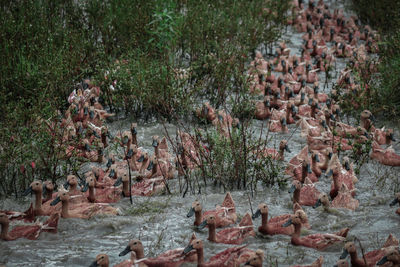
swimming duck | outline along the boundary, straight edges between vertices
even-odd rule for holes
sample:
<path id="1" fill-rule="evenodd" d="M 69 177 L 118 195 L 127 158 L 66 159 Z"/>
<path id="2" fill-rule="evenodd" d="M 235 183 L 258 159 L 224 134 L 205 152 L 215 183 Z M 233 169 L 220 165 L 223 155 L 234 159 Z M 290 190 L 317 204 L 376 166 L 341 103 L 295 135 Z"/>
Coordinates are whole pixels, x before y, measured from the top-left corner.
<path id="1" fill-rule="evenodd" d="M 164 136 L 162 140 L 157 136 L 153 136 L 152 146 L 154 147 L 154 155 L 159 159 L 169 160 L 172 158 L 168 151 L 168 146 L 167 141 L 165 137 Z"/>
<path id="2" fill-rule="evenodd" d="M 269 123 L 269 131 L 273 132 L 277 132 L 288 133 L 288 129 L 286 119 L 287 118 L 283 117 L 279 120 L 270 120 Z"/>
<path id="3" fill-rule="evenodd" d="M 42 231 L 56 233 L 58 224 L 59 216 L 58 214 L 54 214 L 47 219 L 43 224 L 38 222 L 28 225 L 20 225 L 15 227 L 9 232 L 9 227 L 10 221 L 6 213 L 0 213 L 0 222 L 1 228 L 0 239 L 7 241 L 9 241 L 24 237 L 28 239 L 33 240 L 37 239 Z"/>
<path id="4" fill-rule="evenodd" d="M 122 263 L 115 266 L 121 267 L 125 266 L 132 266 L 132 264 L 138 264 L 142 267 L 151 266 L 155 266 L 176 267 L 180 266 L 185 262 L 197 262 L 197 257 L 196 253 L 191 252 L 187 253 L 183 253 L 184 248 L 180 248 L 167 251 L 159 255 L 155 258 L 145 258 L 143 246 L 140 240 L 135 239 L 130 241 L 128 245 L 118 256 L 124 256 L 131 251 L 131 260 L 128 260 L 130 265 L 127 265 L 125 261 Z M 192 234 L 189 244 L 190 245 L 193 240 L 196 240 L 196 235 Z"/>
<path id="5" fill-rule="evenodd" d="M 293 180 L 292 185 L 289 191 L 289 193 L 293 193 L 293 203 L 299 203 L 302 207 L 303 205 L 308 206 L 313 206 L 316 202 L 320 193 L 316 188 L 315 186 L 308 177 L 305 180 L 303 186 L 300 181 L 296 180 Z"/>
<path id="6" fill-rule="evenodd" d="M 246 246 L 234 247 L 229 248 L 217 254 L 210 258 L 208 262 L 204 262 L 204 258 L 203 243 L 201 239 L 196 239 L 191 242 L 191 244 L 184 249 L 184 254 L 188 253 L 193 250 L 196 250 L 197 258 L 197 267 L 226 266 L 238 266 L 242 263 L 246 262 L 254 252 L 246 248 Z"/>
<path id="7" fill-rule="evenodd" d="M 277 150 L 273 148 L 267 148 L 260 152 L 264 157 L 270 157 L 275 160 L 279 160 L 283 161 L 284 159 L 284 152 L 285 150 L 290 153 L 292 153 L 291 152 L 287 144 L 287 140 L 281 140 L 280 144 L 279 145 L 279 153 Z"/>
<path id="8" fill-rule="evenodd" d="M 131 193 L 129 190 L 129 176 L 126 172 L 123 175 L 118 178 L 114 185 L 114 187 L 115 187 L 119 186 L 122 182 L 122 195 L 125 197 L 129 197 L 132 193 L 132 197 L 133 195 L 140 196 L 151 196 L 159 194 L 163 192 L 164 192 L 165 186 L 165 182 L 163 177 L 159 177 L 155 178 L 145 179 L 132 185 L 131 189 Z"/>
<path id="9" fill-rule="evenodd" d="M 86 178 L 86 181 L 84 186 L 81 191 L 84 192 L 88 192 L 87 198 L 89 202 L 93 203 L 97 202 L 98 203 L 111 203 L 116 202 L 120 200 L 121 190 L 119 190 L 113 187 L 107 187 L 103 189 L 99 188 L 95 188 L 96 186 L 96 179 L 91 176 Z"/>
<path id="10" fill-rule="evenodd" d="M 309 265 L 296 265 L 290 267 L 322 267 L 323 265 L 324 260 L 323 256 L 321 256 L 311 264 Z"/>
<path id="11" fill-rule="evenodd" d="M 89 267 L 109 267 L 109 258 L 107 254 L 99 254 L 98 256 L 97 254 L 95 261 L 93 261 Z"/>
<path id="12" fill-rule="evenodd" d="M 36 180 L 32 182 L 28 188 L 23 194 L 23 196 L 27 196 L 28 194 L 33 193 L 35 194 L 35 202 L 33 210 L 34 216 L 40 216 L 49 215 L 49 213 L 46 209 L 46 212 L 42 207 L 42 196 L 43 188 L 42 183 L 40 180 Z"/>
<path id="13" fill-rule="evenodd" d="M 330 204 L 330 201 L 328 195 L 324 193 L 319 198 L 313 207 L 314 208 L 316 208 L 322 205 L 323 205 L 325 211 L 330 211 L 330 207 L 339 208 L 344 208 L 349 209 L 354 211 L 358 206 L 359 204 L 358 200 L 353 199 L 353 198 L 350 193 L 345 184 L 342 184 L 342 188 L 340 189 L 338 194 L 336 198 Z"/>
<path id="14" fill-rule="evenodd" d="M 350 253 L 351 262 L 352 266 L 357 267 L 359 267 L 374 266 L 381 258 L 385 256 L 385 250 L 383 249 L 378 249 L 367 253 L 363 255 L 363 258 L 358 258 L 357 253 L 357 249 L 354 243 L 355 242 L 347 242 L 344 247 L 342 255 L 341 254 L 340 259 L 345 259 Z M 391 235 L 389 235 L 385 243 L 382 248 L 385 248 L 393 246 L 398 246 L 399 242 L 398 240 Z"/>
<path id="15" fill-rule="evenodd" d="M 240 222 L 238 227 L 232 227 L 221 230 L 217 233 L 215 232 L 216 226 L 216 218 L 214 215 L 210 215 L 206 216 L 205 220 L 199 225 L 199 229 L 203 229 L 204 227 L 208 226 L 209 230 L 208 240 L 212 242 L 228 244 L 237 244 L 237 245 L 241 244 L 244 240 L 250 236 L 255 236 L 255 233 L 253 229 L 253 223 L 250 214 L 247 212 Z"/>
<path id="16" fill-rule="evenodd" d="M 81 191 L 77 188 L 78 184 L 79 184 L 77 176 L 73 175 L 68 175 L 67 177 L 67 181 L 63 184 L 64 188 L 69 190 L 71 196 L 74 195 L 82 195 Z"/>
<path id="17" fill-rule="evenodd" d="M 259 225 L 258 231 L 263 234 L 266 235 L 274 235 L 279 234 L 290 235 L 294 232 L 294 228 L 293 226 L 287 227 L 282 227 L 282 224 L 288 220 L 290 218 L 291 214 L 286 214 L 277 216 L 272 218 L 268 221 L 268 208 L 267 204 L 263 203 L 262 203 L 260 204 L 259 204 L 258 208 L 252 217 L 253 219 L 257 218 L 261 215 L 262 219 L 262 223 L 260 227 Z"/>
<path id="18" fill-rule="evenodd" d="M 387 147 L 389 148 L 383 149 L 381 148 L 378 143 L 374 141 L 372 144 L 372 152 L 370 155 L 371 159 L 373 159 L 384 165 L 391 166 L 400 166 L 400 155 L 396 154 L 392 146 Z"/>
<path id="19" fill-rule="evenodd" d="M 270 101 L 270 97 L 269 96 L 265 96 L 263 101 L 260 101 L 256 102 L 255 111 L 255 118 L 260 120 L 264 120 L 270 117 L 271 115 L 271 111 L 270 107 L 271 107 Z"/>
<path id="20" fill-rule="evenodd" d="M 195 215 L 195 219 L 194 224 L 195 226 L 199 226 L 204 220 L 208 215 L 213 215 L 215 218 L 215 226 L 218 228 L 227 226 L 231 224 L 236 223 L 237 217 L 236 213 L 235 204 L 230 193 L 228 192 L 225 197 L 223 202 L 222 202 L 221 206 L 217 206 L 215 210 L 205 211 L 202 215 L 202 207 L 199 201 L 193 201 L 192 206 L 187 215 L 188 218 Z"/>
<path id="21" fill-rule="evenodd" d="M 303 218 L 307 217 L 304 211 L 297 211 L 286 223 L 281 226 L 287 227 L 293 224 L 295 228 L 295 230 L 291 237 L 291 244 L 298 246 L 303 246 L 313 248 L 319 250 L 323 250 L 332 245 L 339 242 L 343 242 L 350 228 L 345 228 L 338 232 L 333 234 L 313 234 L 301 237 L 301 225 Z"/>
<path id="22" fill-rule="evenodd" d="M 390 204 L 390 206 L 393 206 L 397 204 L 395 203 L 399 203 L 400 206 L 400 193 L 396 193 L 396 197 L 395 198 Z M 399 207 L 396 211 L 397 214 L 400 215 L 400 209 Z"/>
<path id="23" fill-rule="evenodd" d="M 56 193 L 53 193 L 54 189 L 54 185 L 52 181 L 48 180 L 43 182 L 43 195 L 46 197 L 42 199 L 42 204 L 53 199 L 55 196 L 56 198 Z"/>
<path id="24" fill-rule="evenodd" d="M 400 266 L 400 253 L 399 249 L 394 247 L 390 247 L 385 250 L 385 254 L 376 264 L 380 266 L 380 265 L 384 265 L 388 263 L 391 263 L 391 265 L 389 266 L 398 267 Z"/>
<path id="25" fill-rule="evenodd" d="M 390 145 L 391 145 L 392 141 L 395 141 L 393 134 L 393 129 L 386 129 L 386 131 L 384 126 L 382 129 L 375 129 L 374 136 L 374 141 L 375 141 L 380 145 L 385 145 L 383 144 Z"/>
<path id="26" fill-rule="evenodd" d="M 118 211 L 116 208 L 112 207 L 107 204 L 99 203 L 92 203 L 84 202 L 78 203 L 71 205 L 72 209 L 69 209 L 69 202 L 71 198 L 68 191 L 61 189 L 58 193 L 58 197 L 52 201 L 50 205 L 53 206 L 57 205 L 60 202 L 62 202 L 61 209 L 61 218 L 75 218 L 88 219 L 96 215 L 100 214 L 117 215 Z"/>

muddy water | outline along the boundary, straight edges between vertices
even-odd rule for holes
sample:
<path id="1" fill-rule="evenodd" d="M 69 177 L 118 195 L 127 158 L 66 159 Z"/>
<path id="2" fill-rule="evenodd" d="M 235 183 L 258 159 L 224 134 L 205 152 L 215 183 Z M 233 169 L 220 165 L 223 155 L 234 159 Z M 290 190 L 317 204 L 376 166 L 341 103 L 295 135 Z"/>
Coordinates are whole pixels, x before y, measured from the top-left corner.
<path id="1" fill-rule="evenodd" d="M 185 218 L 192 201 L 199 199 L 207 211 L 223 201 L 224 193 L 209 187 L 203 195 L 189 196 L 181 198 L 176 179 L 171 183 L 173 194 L 168 196 L 144 197 L 134 197 L 134 205 L 129 204 L 129 198 L 113 205 L 121 210 L 121 216 L 113 217 L 97 217 L 90 220 L 70 219 L 60 219 L 57 235 L 42 233 L 38 241 L 22 239 L 9 242 L 0 242 L 0 263 L 4 263 L 8 266 L 89 266 L 98 253 L 108 253 L 111 265 L 118 263 L 129 257 L 117 257 L 131 238 L 140 238 L 145 248 L 145 255 L 154 256 L 166 250 L 186 246 L 192 232 L 196 232 L 197 236 L 203 240 L 207 240 L 207 230 L 197 231 L 192 225 L 192 219 Z M 391 168 L 370 161 L 362 167 L 356 187 L 360 207 L 354 212 L 340 209 L 329 213 L 309 207 L 303 207 L 313 228 L 306 233 L 334 232 L 344 227 L 350 227 L 350 239 L 357 236 L 366 252 L 380 247 L 391 232 L 400 240 L 400 217 L 394 213 L 395 209 L 388 205 L 395 191 L 400 191 L 400 168 Z M 290 237 L 277 235 L 272 237 L 257 237 L 248 239 L 245 243 L 252 249 L 263 249 L 266 254 L 265 267 L 276 263 L 280 266 L 288 266 L 294 264 L 309 264 L 321 255 L 325 258 L 324 266 L 332 266 L 341 255 L 341 246 L 330 248 L 324 252 L 290 245 Z M 266 188 L 259 186 L 255 196 L 251 200 L 254 210 L 260 201 L 269 204 L 270 217 L 291 212 L 291 199 L 286 189 Z M 151 135 L 165 135 L 164 127 L 156 122 L 138 125 L 138 142 L 143 148 L 152 153 Z M 250 211 L 247 193 L 242 191 L 231 192 L 237 206 L 237 212 L 241 216 Z M 1 201 L 0 209 L 24 210 L 29 206 L 30 198 L 16 200 L 10 199 Z M 291 153 L 287 153 L 285 158 L 289 159 L 298 153 L 306 143 L 297 130 L 289 142 Z M 298 53 L 301 43 L 301 36 L 288 28 L 288 32 L 282 38 L 288 41 L 292 52 Z M 130 119 L 122 119 L 108 125 L 113 135 L 129 128 Z M 229 246 L 211 243 L 206 241 L 205 255 L 206 259 Z M 319 191 L 328 192 L 330 188 L 330 180 L 323 177 L 317 185 Z M 273 137 L 271 146 L 283 138 L 288 138 L 291 134 L 269 134 Z M 175 136 L 176 126 L 168 123 L 165 127 L 171 136 Z M 336 66 L 338 72 L 345 67 L 345 61 L 339 59 Z M 263 122 L 254 121 L 254 130 L 259 131 Z M 328 93 L 336 77 L 335 76 L 324 91 Z M 395 136 L 399 139 L 399 125 L 390 125 L 396 127 Z M 262 220 L 258 219 L 254 223 L 257 228 Z M 321 82 L 325 80 L 324 74 L 319 74 Z M 294 131 L 296 126 L 290 125 L 289 132 Z M 395 150 L 400 154 L 400 147 L 397 143 Z M 83 171 L 90 167 L 84 166 Z"/>

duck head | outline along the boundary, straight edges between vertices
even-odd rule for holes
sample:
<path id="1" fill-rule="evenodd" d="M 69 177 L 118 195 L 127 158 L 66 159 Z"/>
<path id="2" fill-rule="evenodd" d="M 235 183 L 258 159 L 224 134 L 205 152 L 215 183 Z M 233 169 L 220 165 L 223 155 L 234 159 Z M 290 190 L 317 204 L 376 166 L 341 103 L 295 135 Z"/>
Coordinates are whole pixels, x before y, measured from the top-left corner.
<path id="1" fill-rule="evenodd" d="M 289 142 L 286 140 L 281 140 L 279 147 L 279 148 L 281 151 L 285 150 L 289 153 L 291 153 L 291 150 L 289 148 L 287 143 Z"/>
<path id="2" fill-rule="evenodd" d="M 203 249 L 203 244 L 202 240 L 198 239 L 193 240 L 187 247 L 186 246 L 183 252 L 185 254 L 186 254 L 195 249 L 197 250 L 198 249 Z"/>
<path id="3" fill-rule="evenodd" d="M 126 131 L 123 133 L 122 140 L 123 145 L 129 144 L 128 143 L 130 140 L 130 134 Z"/>
<path id="4" fill-rule="evenodd" d="M 76 176 L 74 175 L 69 175 L 67 176 L 67 180 L 64 184 L 64 188 L 67 189 L 68 189 L 69 186 L 74 187 L 78 185 L 78 181 Z"/>
<path id="5" fill-rule="evenodd" d="M 131 130 L 132 135 L 136 135 L 137 133 L 137 123 L 132 123 L 131 126 L 130 130 Z"/>
<path id="6" fill-rule="evenodd" d="M 288 192 L 288 193 L 292 193 L 296 190 L 300 190 L 302 186 L 301 182 L 297 180 L 294 180 L 292 183 L 292 185 Z"/>
<path id="7" fill-rule="evenodd" d="M 137 162 L 143 162 L 147 160 L 148 158 L 148 153 L 146 152 L 142 154 L 141 157 L 140 156 L 138 160 L 137 158 Z"/>
<path id="8" fill-rule="evenodd" d="M 361 112 L 361 120 L 365 120 L 367 119 L 374 120 L 374 116 L 372 114 L 369 110 L 365 110 Z"/>
<path id="9" fill-rule="evenodd" d="M 43 192 L 50 193 L 54 191 L 54 185 L 52 181 L 48 180 L 44 182 L 43 183 Z"/>
<path id="10" fill-rule="evenodd" d="M 349 254 L 357 253 L 356 252 L 356 247 L 354 243 L 355 242 L 346 242 L 343 251 L 340 257 L 340 259 L 345 259 L 348 255 Z"/>
<path id="11" fill-rule="evenodd" d="M 203 229 L 207 226 L 214 226 L 215 228 L 216 220 L 216 219 L 214 215 L 210 215 L 206 217 L 203 221 L 198 227 L 198 229 Z"/>
<path id="12" fill-rule="evenodd" d="M 95 261 L 92 262 L 90 266 L 91 267 L 108 267 L 109 265 L 109 260 L 108 255 L 104 254 L 99 254 L 98 256 L 97 254 Z"/>
<path id="13" fill-rule="evenodd" d="M 188 218 L 193 216 L 196 212 L 200 212 L 202 211 L 202 207 L 199 201 L 194 201 L 192 204 L 192 206 L 187 214 L 187 216 Z"/>
<path id="14" fill-rule="evenodd" d="M 282 227 L 288 227 L 293 224 L 294 225 L 298 225 L 305 222 L 305 220 L 307 217 L 304 211 L 303 210 L 299 210 L 294 213 L 296 214 L 291 215 L 291 218 L 283 224 L 282 223 Z"/>
<path id="15" fill-rule="evenodd" d="M 400 193 L 396 193 L 396 195 L 394 196 L 396 196 L 394 200 L 393 198 L 393 200 L 390 204 L 390 206 L 393 206 L 397 204 L 398 203 L 400 203 Z"/>
<path id="16" fill-rule="evenodd" d="M 141 241 L 137 239 L 132 239 L 122 252 L 119 253 L 119 256 L 124 256 L 130 252 L 134 252 L 136 253 L 140 251 L 143 251 L 143 246 Z"/>
<path id="17" fill-rule="evenodd" d="M 38 193 L 42 194 L 43 189 L 42 182 L 38 180 L 36 180 L 32 182 L 28 188 L 24 191 L 23 196 L 26 196 L 31 193 Z"/>
<path id="18" fill-rule="evenodd" d="M 8 216 L 4 213 L 0 213 L 0 225 L 2 225 L 9 224 L 9 220 Z"/>
<path id="19" fill-rule="evenodd" d="M 58 192 L 58 196 L 50 203 L 51 206 L 55 206 L 56 205 L 61 201 L 65 202 L 66 201 L 68 202 L 70 198 L 69 192 L 66 190 L 61 190 Z"/>
<path id="20" fill-rule="evenodd" d="M 260 267 L 262 266 L 264 257 L 264 251 L 260 249 L 259 249 L 252 255 L 251 255 L 247 262 L 246 261 L 245 266 Z"/>
<path id="21" fill-rule="evenodd" d="M 340 259 L 342 260 L 338 260 L 337 263 L 333 266 L 336 267 L 349 267 L 349 263 L 344 259 Z"/>
<path id="22" fill-rule="evenodd" d="M 262 203 L 258 205 L 258 209 L 256 211 L 252 216 L 252 219 L 255 219 L 259 217 L 263 214 L 268 214 L 268 207 L 266 203 Z"/>
<path id="23" fill-rule="evenodd" d="M 329 198 L 327 194 L 322 194 L 318 199 L 316 203 L 315 203 L 313 207 L 314 209 L 322 205 L 325 207 L 329 207 Z"/>
<path id="24" fill-rule="evenodd" d="M 82 192 L 86 192 L 89 188 L 93 188 L 95 187 L 96 179 L 94 177 L 90 176 L 86 178 L 86 181 L 83 188 L 81 190 Z"/>
<path id="25" fill-rule="evenodd" d="M 391 262 L 394 264 L 399 264 L 400 262 L 400 253 L 398 248 L 394 247 L 388 247 L 385 252 L 385 256 L 380 259 L 376 264 L 378 265 L 382 265 L 386 263 L 387 262 Z"/>
<path id="26" fill-rule="evenodd" d="M 311 157 L 312 157 L 312 161 L 313 160 L 316 162 L 320 162 L 319 156 L 318 153 L 317 153 L 313 151 Z"/>
<path id="27" fill-rule="evenodd" d="M 160 142 L 160 140 L 158 136 L 153 136 L 152 139 L 152 146 L 154 147 L 158 147 L 158 146 Z"/>

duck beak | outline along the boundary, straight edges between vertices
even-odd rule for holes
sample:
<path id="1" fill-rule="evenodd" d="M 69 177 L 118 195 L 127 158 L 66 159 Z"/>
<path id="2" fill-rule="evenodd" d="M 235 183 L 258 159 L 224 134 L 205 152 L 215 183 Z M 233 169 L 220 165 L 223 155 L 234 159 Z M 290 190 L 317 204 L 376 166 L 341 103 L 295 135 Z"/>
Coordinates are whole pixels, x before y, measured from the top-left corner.
<path id="1" fill-rule="evenodd" d="M 148 171 L 152 170 L 152 169 L 154 165 L 152 161 L 151 160 L 147 168 Z"/>
<path id="2" fill-rule="evenodd" d="M 109 174 L 109 177 L 113 178 L 115 175 L 115 170 L 113 169 L 112 168 Z"/>
<path id="3" fill-rule="evenodd" d="M 381 258 L 376 264 L 377 265 L 382 265 L 388 261 L 388 260 L 387 256 L 385 256 Z"/>
<path id="4" fill-rule="evenodd" d="M 393 141 L 394 143 L 396 141 L 394 137 L 393 133 L 390 133 L 389 135 L 389 139 Z"/>
<path id="5" fill-rule="evenodd" d="M 98 261 L 93 261 L 89 267 L 98 267 L 99 266 L 97 262 Z"/>
<path id="6" fill-rule="evenodd" d="M 22 195 L 25 196 L 26 196 L 31 193 L 33 193 L 33 190 L 31 186 L 29 187 L 24 191 Z"/>
<path id="7" fill-rule="evenodd" d="M 207 106 L 203 106 L 202 111 L 203 116 L 206 116 L 208 113 L 208 107 Z"/>
<path id="8" fill-rule="evenodd" d="M 136 161 L 139 162 L 143 162 L 144 160 L 144 155 L 140 155 L 142 156 Z"/>
<path id="9" fill-rule="evenodd" d="M 340 259 L 345 259 L 348 255 L 349 254 L 347 250 L 345 249 L 344 249 L 340 257 Z"/>
<path id="10" fill-rule="evenodd" d="M 333 153 L 331 152 L 328 153 L 328 158 L 331 159 L 333 155 Z"/>
<path id="11" fill-rule="evenodd" d="M 257 209 L 255 213 L 252 215 L 252 219 L 256 219 L 256 218 L 260 217 L 261 213 L 261 210 L 259 209 Z"/>
<path id="12" fill-rule="evenodd" d="M 187 214 L 187 216 L 188 218 L 193 216 L 195 213 L 195 209 L 192 207 Z"/>
<path id="13" fill-rule="evenodd" d="M 289 153 L 291 153 L 291 151 L 288 146 L 287 144 L 284 149 Z"/>
<path id="14" fill-rule="evenodd" d="M 94 111 L 90 111 L 89 114 L 90 118 L 93 119 L 95 114 L 94 115 Z"/>
<path id="15" fill-rule="evenodd" d="M 81 192 L 87 192 L 88 188 L 89 188 L 89 184 L 87 183 L 85 183 L 83 189 L 82 187 Z"/>
<path id="16" fill-rule="evenodd" d="M 312 106 L 310 105 L 312 105 L 313 99 L 311 98 L 309 98 L 308 105 Z"/>
<path id="17" fill-rule="evenodd" d="M 122 142 L 125 146 L 127 144 L 129 140 L 128 136 L 124 136 Z"/>
<path id="18" fill-rule="evenodd" d="M 86 106 L 84 109 L 84 114 L 85 116 L 88 115 L 88 108 Z"/>
<path id="19" fill-rule="evenodd" d="M 350 170 L 350 164 L 346 161 L 344 164 L 345 169 L 348 171 Z"/>
<path id="20" fill-rule="evenodd" d="M 282 98 L 280 96 L 280 94 L 279 92 L 276 96 L 277 100 L 278 99 Z"/>
<path id="21" fill-rule="evenodd" d="M 126 156 L 129 160 L 133 155 L 133 149 L 129 149 L 127 155 Z"/>
<path id="22" fill-rule="evenodd" d="M 79 126 L 78 130 L 78 134 L 82 134 L 83 130 L 82 126 Z"/>
<path id="23" fill-rule="evenodd" d="M 70 188 L 68 187 L 70 186 L 68 181 L 66 181 L 63 185 L 64 188 L 66 189 Z"/>
<path id="24" fill-rule="evenodd" d="M 331 177 L 333 175 L 333 171 L 331 168 L 328 173 L 326 175 L 327 178 Z"/>
<path id="25" fill-rule="evenodd" d="M 315 203 L 313 207 L 314 209 L 320 206 L 322 205 L 320 204 L 322 204 L 320 199 L 318 199 L 316 203 Z"/>
<path id="26" fill-rule="evenodd" d="M 187 254 L 188 253 L 195 248 L 192 247 L 194 246 L 190 244 L 191 245 L 189 245 L 186 247 L 185 248 L 183 251 L 183 254 Z"/>
<path id="27" fill-rule="evenodd" d="M 204 229 L 207 225 L 207 220 L 204 220 L 198 227 L 198 229 Z"/>
<path id="28" fill-rule="evenodd" d="M 138 134 L 137 133 L 136 127 L 135 127 L 131 129 L 131 133 L 134 135 Z"/>
<path id="29" fill-rule="evenodd" d="M 97 138 L 101 138 L 96 131 L 93 131 L 93 135 Z"/>
<path id="30" fill-rule="evenodd" d="M 50 204 L 52 206 L 54 206 L 61 201 L 60 197 L 56 197 Z"/>
<path id="31" fill-rule="evenodd" d="M 296 189 L 295 185 L 292 185 L 288 192 L 289 193 L 293 193 Z"/>
<path id="32" fill-rule="evenodd" d="M 90 148 L 89 144 L 86 143 L 85 146 L 85 150 L 89 152 L 91 151 Z"/>
<path id="33" fill-rule="evenodd" d="M 123 251 L 119 253 L 119 256 L 124 256 L 130 252 L 131 252 L 130 246 L 129 245 L 127 246 L 126 247 Z"/>
<path id="34" fill-rule="evenodd" d="M 317 154 L 315 154 L 315 160 L 316 162 L 320 162 L 319 155 Z"/>
<path id="35" fill-rule="evenodd" d="M 113 186 L 116 187 L 122 184 L 122 179 L 123 178 L 119 177 L 116 182 L 115 182 Z"/>
<path id="36" fill-rule="evenodd" d="M 284 126 L 288 126 L 287 125 L 286 119 L 283 119 L 281 123 L 283 127 Z"/>
<path id="37" fill-rule="evenodd" d="M 398 202 L 399 204 L 399 200 L 400 199 L 396 198 L 390 203 L 390 206 L 393 206 L 397 204 Z"/>
<path id="38" fill-rule="evenodd" d="M 108 168 L 110 168 L 112 164 L 112 159 L 108 159 L 106 166 Z"/>
<path id="39" fill-rule="evenodd" d="M 282 223 L 282 227 L 287 227 L 291 225 L 292 223 L 292 219 L 289 219 L 288 221 L 283 224 Z"/>
<path id="40" fill-rule="evenodd" d="M 311 166 L 310 164 L 307 164 L 306 169 L 307 167 L 307 171 L 310 175 L 312 173 Z"/>
<path id="41" fill-rule="evenodd" d="M 152 145 L 153 147 L 157 147 L 158 145 L 158 141 L 154 139 L 153 140 Z"/>

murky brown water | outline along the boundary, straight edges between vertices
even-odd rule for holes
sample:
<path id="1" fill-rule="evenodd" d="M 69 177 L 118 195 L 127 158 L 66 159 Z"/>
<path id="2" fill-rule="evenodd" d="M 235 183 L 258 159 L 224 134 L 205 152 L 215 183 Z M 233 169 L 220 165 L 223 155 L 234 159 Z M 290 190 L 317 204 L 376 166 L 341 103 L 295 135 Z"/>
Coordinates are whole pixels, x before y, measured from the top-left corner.
<path id="1" fill-rule="evenodd" d="M 166 250 L 185 246 L 193 230 L 203 240 L 207 240 L 207 230 L 198 231 L 192 226 L 193 218 L 187 219 L 186 215 L 193 200 L 198 199 L 202 202 L 205 210 L 211 209 L 222 202 L 225 193 L 211 187 L 201 195 L 181 197 L 176 180 L 171 182 L 173 194 L 168 196 L 142 197 L 134 197 L 133 207 L 127 198 L 113 205 L 120 208 L 123 215 L 114 217 L 97 217 L 89 220 L 71 219 L 60 219 L 57 235 L 42 233 L 37 241 L 22 239 L 9 242 L 0 242 L 0 263 L 5 263 L 9 266 L 89 266 L 98 253 L 108 253 L 111 265 L 118 263 L 129 257 L 117 257 L 131 238 L 141 238 L 145 249 L 145 255 L 149 256 L 156 255 Z M 362 167 L 359 181 L 356 185 L 357 191 L 356 199 L 360 201 L 360 207 L 354 212 L 342 209 L 329 214 L 319 209 L 315 210 L 311 207 L 303 207 L 309 218 L 312 229 L 308 233 L 333 232 L 344 227 L 350 227 L 349 239 L 355 236 L 360 239 L 366 252 L 380 247 L 391 232 L 400 240 L 400 217 L 394 213 L 395 209 L 388 205 L 395 191 L 400 191 L 400 167 L 395 168 L 387 167 L 370 161 Z M 290 237 L 278 235 L 266 238 L 260 237 L 251 238 L 244 242 L 252 249 L 263 249 L 266 254 L 265 267 L 277 262 L 279 266 L 287 266 L 293 264 L 309 264 L 321 255 L 325 258 L 324 266 L 332 266 L 340 256 L 341 247 L 333 247 L 324 252 L 290 245 Z M 261 202 L 265 202 L 269 205 L 270 217 L 291 212 L 292 202 L 287 190 L 259 187 L 252 201 L 253 209 Z M 158 123 L 138 124 L 138 143 L 153 154 L 151 135 L 164 135 L 164 127 Z M 238 214 L 243 215 L 250 210 L 247 193 L 242 191 L 232 192 Z M 299 152 L 306 145 L 306 140 L 300 137 L 300 131 L 296 131 L 290 141 L 291 152 L 284 157 L 288 160 Z M 29 204 L 30 199 L 6 199 L 0 204 L 0 209 L 24 210 Z M 290 29 L 282 38 L 290 41 L 289 47 L 296 53 L 301 44 L 301 35 L 293 32 Z M 230 245 L 216 244 L 205 241 L 205 255 L 206 259 Z M 130 120 L 125 119 L 109 124 L 113 136 L 119 131 L 129 129 Z M 330 188 L 330 181 L 323 177 L 317 186 L 320 191 L 328 192 Z M 283 138 L 288 138 L 290 134 L 270 134 L 277 143 Z M 171 136 L 175 136 L 176 126 L 168 123 L 166 127 Z M 345 67 L 345 62 L 339 58 L 337 65 L 338 71 Z M 260 131 L 262 122 L 254 121 L 254 129 Z M 390 125 L 395 127 L 395 136 L 399 138 L 399 125 Z M 138 207 L 146 207 L 147 212 L 140 212 Z M 258 218 L 254 223 L 257 228 L 261 222 Z M 400 147 L 397 143 L 395 150 L 400 154 Z M 290 124 L 289 131 L 293 131 L 295 126 Z M 322 82 L 325 78 L 323 74 L 319 74 Z M 332 82 L 325 92 L 329 92 Z M 383 177 L 386 183 L 380 182 Z"/>

